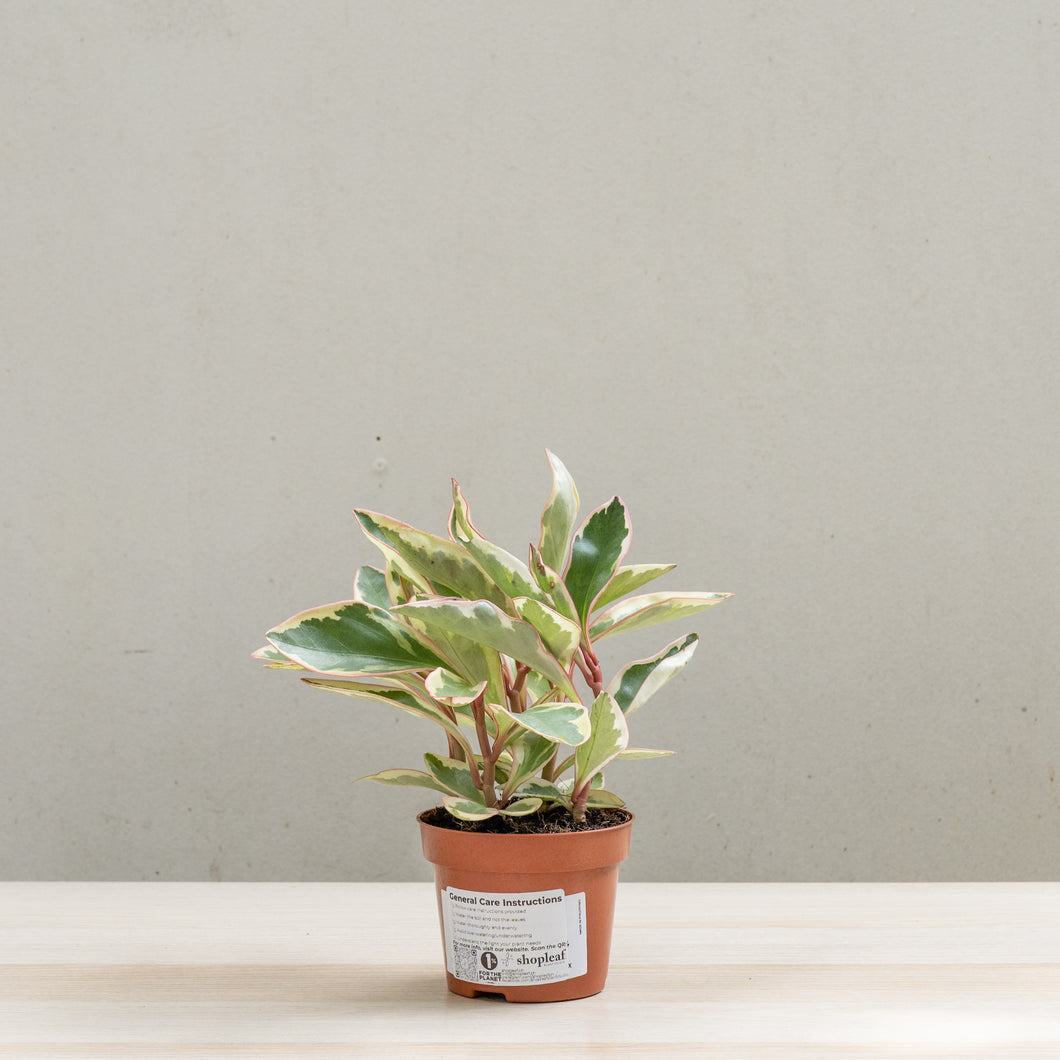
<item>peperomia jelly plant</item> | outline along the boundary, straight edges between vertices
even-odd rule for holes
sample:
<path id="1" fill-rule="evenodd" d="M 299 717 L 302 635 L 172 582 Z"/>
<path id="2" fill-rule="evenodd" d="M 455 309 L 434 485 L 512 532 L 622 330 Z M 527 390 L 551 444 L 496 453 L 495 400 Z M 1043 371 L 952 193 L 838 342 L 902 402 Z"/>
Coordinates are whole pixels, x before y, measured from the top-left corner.
<path id="1" fill-rule="evenodd" d="M 629 663 L 606 681 L 595 647 L 603 639 L 695 614 L 728 598 L 728 593 L 663 591 L 631 596 L 675 565 L 624 565 L 632 529 L 624 503 L 616 496 L 577 525 L 579 501 L 576 485 L 561 460 L 548 452 L 554 484 L 542 517 L 540 535 L 524 562 L 481 536 L 472 523 L 468 505 L 455 479 L 448 539 L 363 509 L 354 512 L 364 532 L 383 554 L 383 567 L 362 566 L 354 578 L 353 599 L 304 611 L 269 631 L 266 646 L 253 654 L 271 667 L 311 672 L 304 680 L 310 686 L 395 707 L 434 722 L 445 732 L 445 754 L 425 753 L 425 769 L 388 769 L 365 778 L 386 785 L 421 787 L 437 791 L 450 815 L 469 822 L 498 816 L 524 817 L 562 805 L 580 822 L 589 808 L 622 807 L 622 799 L 603 788 L 603 769 L 617 758 L 649 758 L 673 752 L 629 747 L 628 718 L 689 662 L 699 638 L 688 633 L 648 658 Z"/>

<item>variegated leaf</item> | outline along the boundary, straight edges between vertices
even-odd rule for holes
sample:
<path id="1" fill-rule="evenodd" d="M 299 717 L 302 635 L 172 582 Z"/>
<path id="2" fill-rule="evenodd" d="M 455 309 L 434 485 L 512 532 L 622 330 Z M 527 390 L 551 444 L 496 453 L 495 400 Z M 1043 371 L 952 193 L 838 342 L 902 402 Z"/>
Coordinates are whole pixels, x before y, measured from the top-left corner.
<path id="1" fill-rule="evenodd" d="M 472 800 L 481 800 L 482 794 L 473 782 L 472 775 L 466 763 L 428 753 L 423 757 L 430 775 L 447 793 Z"/>
<path id="2" fill-rule="evenodd" d="M 407 688 L 400 688 L 323 678 L 303 678 L 304 683 L 316 688 L 397 708 L 405 712 L 434 721 L 455 737 L 471 753 L 465 737 L 460 730 L 458 724 L 448 717 L 438 705 L 425 696 L 417 695 Z"/>
<path id="3" fill-rule="evenodd" d="M 620 707 L 609 693 L 603 691 L 595 700 L 590 711 L 592 730 L 590 738 L 576 749 L 575 756 L 576 769 L 575 786 L 579 789 L 599 772 L 628 746 L 629 732 L 625 717 Z"/>
<path id="4" fill-rule="evenodd" d="M 515 794 L 521 797 L 535 797 L 547 801 L 562 802 L 570 796 L 566 795 L 554 784 L 538 777 L 534 777 L 520 784 L 517 788 Z"/>
<path id="5" fill-rule="evenodd" d="M 689 617 L 730 598 L 732 594 L 701 592 L 665 592 L 632 597 L 618 601 L 599 613 L 589 630 L 589 636 L 594 641 L 620 631 L 629 631 L 645 628 L 662 622 Z"/>
<path id="6" fill-rule="evenodd" d="M 591 735 L 589 715 L 584 706 L 574 703 L 555 703 L 531 708 L 520 713 L 513 713 L 502 707 L 493 705 L 495 715 L 502 715 L 519 726 L 546 738 L 570 746 L 582 745 Z"/>
<path id="7" fill-rule="evenodd" d="M 534 776 L 552 758 L 557 745 L 552 741 L 528 730 L 522 729 L 517 737 L 509 743 L 506 749 L 507 760 L 510 766 L 506 783 L 505 795 L 509 796 L 524 781 Z"/>
<path id="8" fill-rule="evenodd" d="M 299 670 L 304 672 L 306 668 L 298 663 L 292 661 L 270 646 L 266 645 L 251 654 L 252 658 L 265 662 L 267 669 Z"/>
<path id="9" fill-rule="evenodd" d="M 628 549 L 631 535 L 631 526 L 627 512 L 620 498 L 614 497 L 608 504 L 599 508 L 590 515 L 574 537 L 571 549 L 571 558 L 564 580 L 580 619 L 585 622 L 596 600 L 611 581 Z"/>
<path id="10" fill-rule="evenodd" d="M 564 667 L 569 666 L 581 640 L 581 627 L 575 622 L 566 618 L 550 607 L 533 598 L 521 597 L 513 601 L 519 616 L 534 627 L 548 651 L 555 656 Z"/>
<path id="11" fill-rule="evenodd" d="M 621 566 L 611 581 L 595 602 L 594 610 L 599 609 L 635 591 L 650 582 L 674 569 L 677 564 L 665 565 L 635 565 Z"/>
<path id="12" fill-rule="evenodd" d="M 555 609 L 564 617 L 572 621 L 578 622 L 579 618 L 576 607 L 562 578 L 557 572 L 545 564 L 539 551 L 531 543 L 530 550 L 530 568 L 539 589 L 550 598 Z"/>
<path id="13" fill-rule="evenodd" d="M 413 602 L 394 608 L 399 613 L 421 621 L 429 629 L 438 628 L 444 632 L 455 633 L 509 656 L 539 672 L 573 699 L 577 699 L 577 693 L 567 673 L 556 659 L 547 651 L 533 627 L 525 622 L 507 615 L 500 608 L 485 600 L 429 600 Z"/>
<path id="14" fill-rule="evenodd" d="M 473 686 L 481 682 L 486 681 L 486 699 L 491 702 L 502 702 L 505 698 L 503 677 L 498 653 L 461 635 L 441 630 L 436 625 L 428 631 L 427 625 L 406 614 L 406 619 L 429 640 L 448 661 L 447 668 Z"/>
<path id="15" fill-rule="evenodd" d="M 515 801 L 500 810 L 501 815 L 513 817 L 519 817 L 528 816 L 539 811 L 543 804 L 541 799 L 535 798 L 523 798 Z"/>
<path id="16" fill-rule="evenodd" d="M 467 503 L 460 490 L 457 481 L 453 480 L 453 506 L 450 521 L 450 532 L 455 542 L 463 546 L 494 584 L 510 599 L 526 596 L 539 597 L 544 596 L 534 580 L 529 568 L 521 561 L 502 548 L 485 539 L 475 528 L 471 522 Z"/>
<path id="17" fill-rule="evenodd" d="M 444 668 L 438 668 L 427 675 L 425 682 L 426 691 L 435 699 L 453 705 L 468 705 L 480 696 L 488 684 L 484 680 L 475 685 L 471 685 Z"/>
<path id="18" fill-rule="evenodd" d="M 395 553 L 422 578 L 426 579 L 439 595 L 460 597 L 470 599 L 487 599 L 503 607 L 506 599 L 504 595 L 463 548 L 454 542 L 417 529 L 386 516 L 364 510 L 354 511 L 366 535 L 376 543 Z"/>
<path id="19" fill-rule="evenodd" d="M 385 609 L 354 601 L 318 607 L 298 614 L 266 634 L 269 643 L 287 658 L 317 673 L 345 676 L 395 673 L 434 668 L 446 662 L 405 623 Z"/>
<path id="20" fill-rule="evenodd" d="M 386 573 L 382 570 L 366 565 L 359 568 L 354 580 L 354 600 L 388 610 L 392 603 L 388 589 Z"/>
<path id="21" fill-rule="evenodd" d="M 618 755 L 618 759 L 646 759 L 673 755 L 675 752 L 669 750 L 642 748 L 627 748 Z"/>
<path id="22" fill-rule="evenodd" d="M 406 602 L 419 592 L 428 593 L 432 591 L 430 587 L 424 580 L 419 578 L 400 558 L 396 552 L 390 552 L 386 558 L 385 575 L 387 591 L 390 605 Z"/>
<path id="23" fill-rule="evenodd" d="M 444 808 L 453 816 L 459 819 L 469 821 L 476 821 L 485 820 L 498 815 L 499 809 L 487 807 L 484 803 L 461 798 L 453 795 L 442 799 Z"/>
<path id="24" fill-rule="evenodd" d="M 607 687 L 627 716 L 638 709 L 668 681 L 685 666 L 692 656 L 698 643 L 698 635 L 689 634 L 672 643 L 651 658 L 629 664 L 620 671 Z"/>
<path id="25" fill-rule="evenodd" d="M 418 770 L 397 768 L 385 770 L 375 774 L 359 778 L 357 782 L 366 780 L 389 786 L 414 787 L 427 789 L 446 795 L 452 794 L 450 789 L 443 787 L 432 777 L 428 774 Z"/>
<path id="26" fill-rule="evenodd" d="M 602 789 L 593 789 L 589 795 L 586 804 L 587 808 L 621 808 L 625 806 L 625 802 L 620 797 L 613 793 Z"/>
<path id="27" fill-rule="evenodd" d="M 574 481 L 561 460 L 549 451 L 545 450 L 553 472 L 553 485 L 551 493 L 543 513 L 539 548 L 545 564 L 558 571 L 564 570 L 567 562 L 571 536 L 579 509 L 579 497 Z"/>

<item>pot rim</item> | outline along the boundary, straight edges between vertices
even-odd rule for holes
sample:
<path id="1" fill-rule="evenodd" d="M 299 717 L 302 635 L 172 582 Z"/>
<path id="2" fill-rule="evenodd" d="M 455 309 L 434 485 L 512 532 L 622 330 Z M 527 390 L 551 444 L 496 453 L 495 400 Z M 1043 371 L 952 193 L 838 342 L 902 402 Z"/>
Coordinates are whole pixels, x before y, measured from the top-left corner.
<path id="1" fill-rule="evenodd" d="M 612 808 L 627 815 L 627 820 L 601 828 L 583 829 L 574 831 L 562 832 L 523 833 L 519 832 L 502 833 L 480 832 L 436 825 L 424 820 L 424 816 L 442 807 L 430 807 L 415 815 L 420 827 L 477 840 L 564 840 L 610 833 L 616 830 L 629 828 L 636 820 L 635 814 L 623 806 Z"/>

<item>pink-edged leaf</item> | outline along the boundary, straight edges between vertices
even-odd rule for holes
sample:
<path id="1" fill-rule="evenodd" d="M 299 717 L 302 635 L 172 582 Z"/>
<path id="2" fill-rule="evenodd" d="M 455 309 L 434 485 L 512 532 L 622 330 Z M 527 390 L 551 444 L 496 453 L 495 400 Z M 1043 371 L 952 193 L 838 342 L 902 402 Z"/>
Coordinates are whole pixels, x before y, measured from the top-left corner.
<path id="1" fill-rule="evenodd" d="M 358 601 L 348 601 L 307 610 L 276 627 L 266 635 L 269 643 L 287 658 L 317 673 L 341 676 L 384 674 L 433 669 L 446 663 L 432 647 L 407 624 L 388 611 Z"/>
<path id="2" fill-rule="evenodd" d="M 575 536 L 571 548 L 571 557 L 564 580 L 579 617 L 584 623 L 592 610 L 595 602 L 613 578 L 629 547 L 631 535 L 631 526 L 628 514 L 620 498 L 614 497 L 610 502 L 592 512 Z"/>
<path id="3" fill-rule="evenodd" d="M 620 600 L 599 613 L 589 629 L 589 636 L 594 641 L 620 631 L 629 631 L 645 628 L 662 622 L 689 617 L 732 597 L 730 593 L 688 592 L 671 592 L 640 595 Z"/>
<path id="4" fill-rule="evenodd" d="M 564 464 L 554 453 L 545 450 L 553 472 L 553 487 L 542 517 L 539 549 L 546 565 L 558 571 L 565 570 L 573 530 L 579 509 L 579 497 L 574 481 Z"/>

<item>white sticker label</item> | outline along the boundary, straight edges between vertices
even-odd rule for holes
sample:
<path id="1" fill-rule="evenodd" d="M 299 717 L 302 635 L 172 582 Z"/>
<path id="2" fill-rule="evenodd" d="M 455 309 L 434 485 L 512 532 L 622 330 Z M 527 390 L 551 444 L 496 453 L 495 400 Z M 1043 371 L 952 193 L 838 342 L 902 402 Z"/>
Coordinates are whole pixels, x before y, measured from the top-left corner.
<path id="1" fill-rule="evenodd" d="M 461 981 L 487 986 L 516 986 L 555 983 L 587 974 L 585 893 L 567 895 L 563 890 L 513 893 L 492 893 L 446 888 L 441 891 L 447 970 Z"/>

